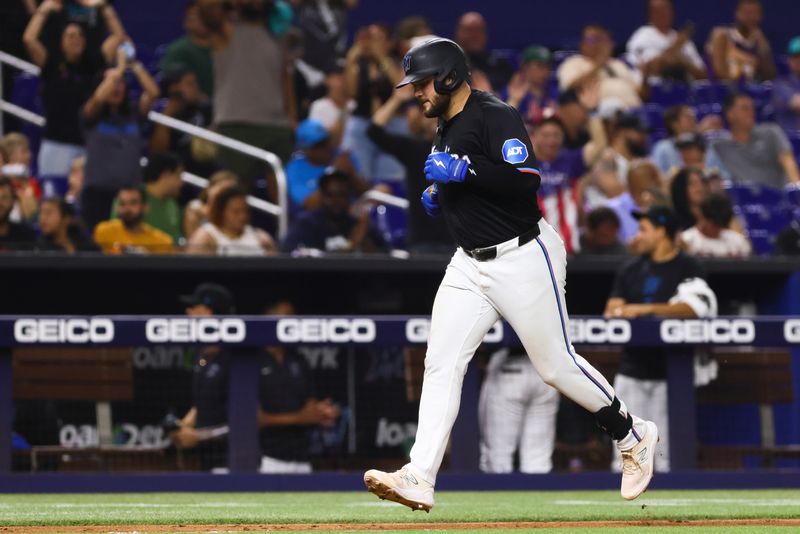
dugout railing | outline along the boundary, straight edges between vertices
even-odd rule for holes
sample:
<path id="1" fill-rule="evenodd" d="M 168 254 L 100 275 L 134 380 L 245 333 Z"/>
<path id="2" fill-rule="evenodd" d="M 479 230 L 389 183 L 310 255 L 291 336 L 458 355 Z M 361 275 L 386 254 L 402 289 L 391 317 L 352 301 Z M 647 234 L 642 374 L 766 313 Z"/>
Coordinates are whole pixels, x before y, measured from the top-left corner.
<path id="1" fill-rule="evenodd" d="M 420 316 L 295 316 L 291 317 L 225 316 L 209 318 L 189 318 L 182 316 L 0 316 L 0 490 L 14 490 L 7 483 L 12 480 L 35 485 L 37 480 L 51 483 L 69 475 L 12 475 L 9 479 L 12 414 L 13 409 L 11 349 L 21 347 L 43 349 L 48 347 L 103 348 L 177 344 L 224 344 L 234 348 L 261 347 L 278 345 L 373 346 L 423 346 L 427 338 L 430 317 Z M 668 362 L 669 406 L 670 418 L 670 446 L 674 473 L 662 477 L 686 485 L 686 474 L 694 468 L 697 455 L 692 349 L 699 347 L 777 347 L 793 350 L 792 362 L 783 370 L 793 375 L 789 380 L 796 396 L 800 382 L 797 378 L 800 355 L 800 316 L 764 317 L 723 317 L 707 320 L 649 319 L 627 320 L 584 316 L 572 318 L 571 339 L 577 347 L 667 346 L 672 348 Z M 259 456 L 255 413 L 258 403 L 256 376 L 259 371 L 251 352 L 234 350 L 230 373 L 228 446 L 231 476 L 248 475 L 255 472 Z M 475 365 L 471 365 L 464 382 L 461 414 L 452 433 L 449 466 L 450 473 L 459 473 L 468 486 L 476 480 L 478 450 L 478 424 L 475 416 L 479 389 L 479 375 Z M 800 484 L 800 478 L 780 478 L 795 471 L 751 471 L 738 473 L 752 483 L 760 472 L 763 484 Z M 508 324 L 498 322 L 484 340 L 488 346 L 507 346 L 518 342 Z M 311 476 L 322 477 L 329 484 L 352 484 L 353 476 L 326 473 Z M 92 488 L 106 487 L 110 482 L 101 475 L 84 475 L 82 484 Z M 492 475 L 493 484 L 503 487 L 524 487 L 524 479 L 501 480 Z M 245 488 L 263 487 L 264 480 L 246 478 Z M 601 485 L 613 479 L 596 473 L 590 484 Z M 124 476 L 114 475 L 116 481 L 128 480 Z"/>

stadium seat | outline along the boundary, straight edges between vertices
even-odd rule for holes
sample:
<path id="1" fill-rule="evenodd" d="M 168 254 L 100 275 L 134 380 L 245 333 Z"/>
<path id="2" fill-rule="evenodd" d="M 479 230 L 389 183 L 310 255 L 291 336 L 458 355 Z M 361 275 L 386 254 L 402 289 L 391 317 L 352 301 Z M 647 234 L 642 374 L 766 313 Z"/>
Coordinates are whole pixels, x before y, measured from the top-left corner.
<path id="1" fill-rule="evenodd" d="M 747 205 L 758 204 L 768 206 L 779 206 L 784 199 L 782 192 L 776 189 L 764 186 L 743 184 L 731 184 L 725 189 L 734 204 L 739 205 Z"/>
<path id="2" fill-rule="evenodd" d="M 69 186 L 67 176 L 39 176 L 39 180 L 42 191 L 43 197 L 46 198 L 57 196 L 63 198 L 68 190 Z"/>
<path id="3" fill-rule="evenodd" d="M 381 232 L 388 245 L 393 249 L 407 249 L 407 215 L 404 209 L 396 207 L 382 204 L 378 204 L 370 210 L 370 217 L 373 223 Z"/>
<path id="4" fill-rule="evenodd" d="M 689 85 L 682 83 L 676 83 L 664 82 L 651 86 L 650 102 L 660 105 L 665 108 L 676 105 L 690 103 L 691 99 L 691 93 Z"/>
<path id="5" fill-rule="evenodd" d="M 773 86 L 771 82 L 764 82 L 762 83 L 744 83 L 739 85 L 738 89 L 752 98 L 757 110 L 757 120 L 760 122 L 769 121 L 774 118 L 774 110 L 771 103 L 772 91 Z"/>
<path id="6" fill-rule="evenodd" d="M 664 108 L 661 104 L 655 103 L 649 103 L 644 106 L 644 115 L 648 125 L 655 131 L 665 131 L 666 129 L 663 118 Z"/>
<path id="7" fill-rule="evenodd" d="M 730 85 L 719 82 L 701 80 L 693 83 L 692 88 L 694 102 L 698 105 L 707 105 L 711 107 L 714 113 L 720 113 L 724 99 L 731 91 Z"/>
<path id="8" fill-rule="evenodd" d="M 792 212 L 791 200 L 788 193 L 768 187 L 753 185 L 731 185 L 725 188 L 735 207 L 735 213 L 742 221 L 753 246 L 754 254 L 770 254 L 774 247 L 774 238 L 791 222 Z"/>

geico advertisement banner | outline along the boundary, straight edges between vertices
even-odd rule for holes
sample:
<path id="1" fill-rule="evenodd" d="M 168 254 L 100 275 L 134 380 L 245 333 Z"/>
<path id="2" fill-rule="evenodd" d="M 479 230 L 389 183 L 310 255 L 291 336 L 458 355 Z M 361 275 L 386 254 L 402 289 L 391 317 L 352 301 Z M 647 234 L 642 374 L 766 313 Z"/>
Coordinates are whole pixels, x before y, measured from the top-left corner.
<path id="1" fill-rule="evenodd" d="M 430 334 L 431 318 L 421 316 L 372 316 L 368 317 L 334 316 L 303 316 L 281 317 L 244 316 L 189 317 L 183 316 L 101 316 L 24 317 L 0 316 L 0 347 L 40 345 L 66 345 L 141 346 L 171 344 L 221 344 L 246 347 L 261 347 L 282 344 L 348 346 L 401 346 L 426 344 Z M 570 342 L 577 345 L 648 346 L 701 345 L 774 346 L 800 345 L 800 317 L 723 317 L 711 319 L 660 319 L 647 318 L 632 320 L 579 316 L 571 318 L 566 330 Z M 485 334 L 484 343 L 508 346 L 520 344 L 517 336 L 507 323 L 499 321 Z M 563 337 L 561 329 L 546 334 Z"/>

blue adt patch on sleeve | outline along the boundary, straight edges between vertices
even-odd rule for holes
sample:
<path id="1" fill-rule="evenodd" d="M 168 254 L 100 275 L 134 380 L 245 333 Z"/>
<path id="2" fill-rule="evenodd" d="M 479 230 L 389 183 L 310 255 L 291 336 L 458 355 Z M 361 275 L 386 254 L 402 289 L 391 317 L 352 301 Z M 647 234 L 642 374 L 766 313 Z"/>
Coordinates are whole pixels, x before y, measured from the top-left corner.
<path id="1" fill-rule="evenodd" d="M 502 147 L 502 154 L 503 160 L 511 164 L 518 164 L 527 160 L 528 156 L 527 148 L 523 142 L 516 138 L 505 140 Z"/>

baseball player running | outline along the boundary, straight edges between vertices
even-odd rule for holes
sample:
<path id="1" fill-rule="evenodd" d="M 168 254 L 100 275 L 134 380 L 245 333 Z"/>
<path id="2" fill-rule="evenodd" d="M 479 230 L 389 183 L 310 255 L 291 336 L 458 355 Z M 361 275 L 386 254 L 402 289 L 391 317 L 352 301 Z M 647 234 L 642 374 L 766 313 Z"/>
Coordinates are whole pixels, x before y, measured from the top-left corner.
<path id="1" fill-rule="evenodd" d="M 397 472 L 367 471 L 363 477 L 368 490 L 380 497 L 428 512 L 433 507 L 436 478 L 459 406 L 463 378 L 468 364 L 487 331 L 501 316 L 514 328 L 541 379 L 594 414 L 599 425 L 615 440 L 622 454 L 622 497 L 632 500 L 645 491 L 652 477 L 658 433 L 656 424 L 632 416 L 606 379 L 574 351 L 569 339 L 565 301 L 566 255 L 564 245 L 555 230 L 541 218 L 536 199 L 540 178 L 530 141 L 518 112 L 490 94 L 470 89 L 468 64 L 462 49 L 451 40 L 438 38 L 413 47 L 403 59 L 405 75 L 398 87 L 413 83 L 414 94 L 426 116 L 440 118 L 433 149 L 424 166 L 425 177 L 433 183 L 422 194 L 422 203 L 430 216 L 442 215 L 458 245 L 437 292 L 433 307 L 416 439 L 407 464 Z"/>

